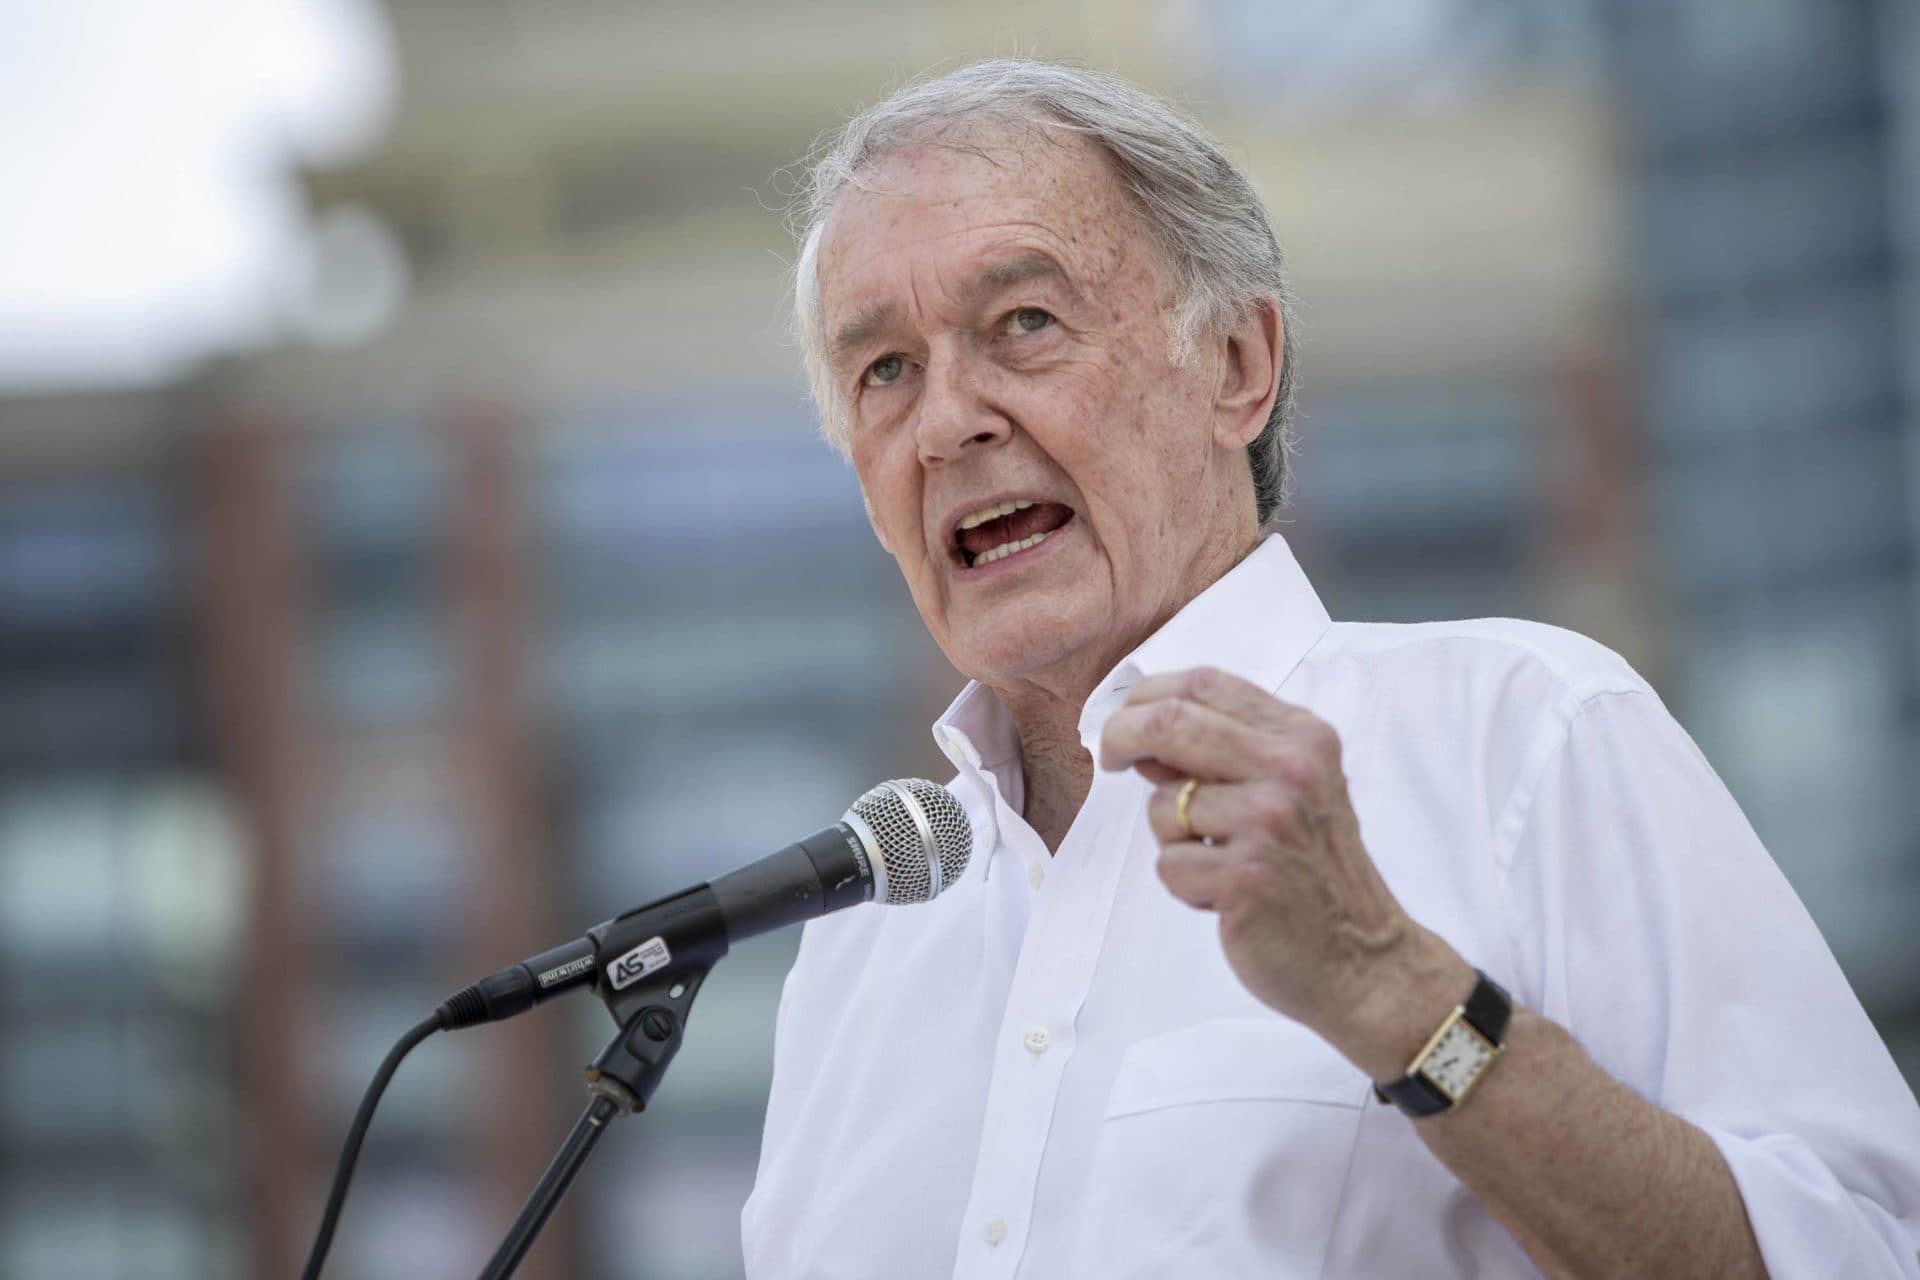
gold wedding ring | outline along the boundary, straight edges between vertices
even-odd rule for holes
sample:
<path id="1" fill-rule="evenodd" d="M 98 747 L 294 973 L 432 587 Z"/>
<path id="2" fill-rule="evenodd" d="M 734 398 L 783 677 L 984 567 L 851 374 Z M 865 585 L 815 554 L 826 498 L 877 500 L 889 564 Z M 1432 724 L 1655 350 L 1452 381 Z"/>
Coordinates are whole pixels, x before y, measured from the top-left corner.
<path id="1" fill-rule="evenodd" d="M 1178 791 L 1176 801 L 1176 817 L 1178 825 L 1189 840 L 1197 840 L 1201 838 L 1193 829 L 1190 823 L 1189 807 L 1191 799 L 1199 784 L 1197 779 L 1189 778 Z"/>

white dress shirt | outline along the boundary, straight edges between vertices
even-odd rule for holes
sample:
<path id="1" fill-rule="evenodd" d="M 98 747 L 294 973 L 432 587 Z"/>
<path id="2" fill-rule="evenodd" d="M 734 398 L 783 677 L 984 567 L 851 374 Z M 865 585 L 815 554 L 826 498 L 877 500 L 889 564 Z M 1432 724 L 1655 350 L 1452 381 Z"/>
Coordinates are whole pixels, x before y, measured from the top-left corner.
<path id="1" fill-rule="evenodd" d="M 1025 822 L 1017 739 L 1008 712 L 985 686 L 970 685 L 934 726 L 976 833 L 970 869 L 940 900 L 916 907 L 863 906 L 809 922 L 783 994 L 758 1180 L 742 1216 L 747 1273 L 756 1280 L 1042 1280 L 1192 1277 L 1499 1277 L 1537 1274 L 1513 1240 L 1425 1147 L 1406 1116 L 1371 1099 L 1368 1079 L 1311 1031 L 1262 1005 L 1237 982 L 1221 952 L 1215 915 L 1183 906 L 1159 882 L 1142 778 L 1101 772 L 1055 856 Z M 1503 618 L 1401 625 L 1331 622 L 1282 537 L 1274 536 L 1119 664 L 1087 700 L 1079 729 L 1089 751 L 1128 687 L 1144 676 L 1208 663 L 1245 677 L 1335 726 L 1365 846 L 1404 907 L 1529 1007 L 1567 1027 L 1605 1071 L 1706 1131 L 1728 1161 L 1774 1277 L 1920 1276 L 1920 1110 L 1813 924 L 1705 758 L 1643 679 L 1604 645 L 1559 628 Z"/>

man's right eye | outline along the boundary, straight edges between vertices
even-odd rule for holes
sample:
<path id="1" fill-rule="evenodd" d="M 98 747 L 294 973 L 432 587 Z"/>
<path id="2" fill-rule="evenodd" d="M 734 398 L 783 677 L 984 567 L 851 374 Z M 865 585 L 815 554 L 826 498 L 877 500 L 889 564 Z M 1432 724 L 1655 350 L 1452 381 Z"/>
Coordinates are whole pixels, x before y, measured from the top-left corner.
<path id="1" fill-rule="evenodd" d="M 869 366 L 863 380 L 868 387 L 881 387 L 889 385 L 898 380 L 904 371 L 904 359 L 897 355 L 889 355 L 879 359 Z"/>

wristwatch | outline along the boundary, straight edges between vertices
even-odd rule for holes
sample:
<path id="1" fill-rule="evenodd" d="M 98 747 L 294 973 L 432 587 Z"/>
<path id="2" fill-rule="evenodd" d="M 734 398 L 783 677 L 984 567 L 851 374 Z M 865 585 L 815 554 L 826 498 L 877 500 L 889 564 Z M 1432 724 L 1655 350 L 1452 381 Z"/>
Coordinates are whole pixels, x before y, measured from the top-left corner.
<path id="1" fill-rule="evenodd" d="M 1391 1102 L 1411 1116 L 1422 1117 L 1436 1114 L 1460 1103 L 1498 1055 L 1513 1010 L 1509 994 L 1483 972 L 1476 969 L 1477 982 L 1464 1003 L 1454 1008 L 1413 1059 L 1404 1078 L 1373 1086 L 1380 1103 Z"/>

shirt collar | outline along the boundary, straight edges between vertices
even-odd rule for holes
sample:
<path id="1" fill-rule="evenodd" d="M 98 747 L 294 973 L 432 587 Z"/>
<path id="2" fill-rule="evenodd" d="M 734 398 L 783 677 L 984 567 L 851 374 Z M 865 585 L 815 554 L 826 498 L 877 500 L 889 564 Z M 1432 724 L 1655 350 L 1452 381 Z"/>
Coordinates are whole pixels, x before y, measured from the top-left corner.
<path id="1" fill-rule="evenodd" d="M 1208 664 L 1275 693 L 1330 626 L 1330 618 L 1282 535 L 1275 532 L 1116 665 L 1087 698 L 1079 725 L 1083 742 L 1092 750 L 1108 717 L 1124 701 L 1127 691 L 1146 677 Z"/>
<path id="2" fill-rule="evenodd" d="M 967 814 L 974 837 L 973 864 L 981 866 L 983 877 L 992 851 L 999 847 L 995 790 L 1013 813 L 1022 811 L 1024 782 L 1020 768 L 1006 766 L 1018 757 L 1018 739 L 1010 713 L 990 688 L 977 681 L 970 681 L 931 728 L 937 745 L 955 767 L 963 784 L 954 790 Z"/>
<path id="3" fill-rule="evenodd" d="M 1330 617 L 1281 534 L 1273 533 L 1130 653 L 1097 685 L 1085 703 L 1079 725 L 1083 743 L 1092 751 L 1104 724 L 1132 686 L 1147 676 L 1203 665 L 1216 666 L 1274 693 L 1330 627 Z M 984 788 L 983 772 L 995 772 L 1009 784 L 1002 796 L 1015 812 L 1022 806 L 1018 769 L 1002 769 L 1018 752 L 1018 740 L 1010 713 L 987 686 L 970 681 L 931 728 L 936 741 L 963 776 Z"/>

